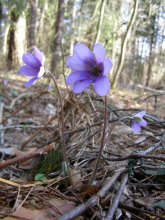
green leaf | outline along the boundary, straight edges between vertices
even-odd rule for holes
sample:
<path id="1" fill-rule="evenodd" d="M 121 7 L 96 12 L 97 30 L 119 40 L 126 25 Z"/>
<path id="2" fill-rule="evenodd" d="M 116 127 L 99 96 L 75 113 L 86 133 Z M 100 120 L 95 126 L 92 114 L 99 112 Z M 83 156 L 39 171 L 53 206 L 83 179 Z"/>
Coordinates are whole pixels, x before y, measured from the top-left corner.
<path id="1" fill-rule="evenodd" d="M 67 163 L 64 161 L 62 164 L 62 168 L 65 176 L 68 176 L 70 171 L 70 169 Z"/>
<path id="2" fill-rule="evenodd" d="M 16 97 L 19 95 L 17 90 L 12 90 L 12 94 L 15 98 Z"/>
<path id="3" fill-rule="evenodd" d="M 34 179 L 36 180 L 34 181 L 44 181 L 48 179 L 46 177 L 45 174 L 39 173 L 37 174 L 36 174 Z"/>
<path id="4" fill-rule="evenodd" d="M 161 169 L 156 171 L 154 170 L 145 170 L 145 173 L 149 175 L 161 176 L 165 176 L 165 169 Z"/>
<path id="5" fill-rule="evenodd" d="M 153 207 L 160 208 L 161 208 L 165 210 L 165 200 L 162 200 L 153 204 Z"/>

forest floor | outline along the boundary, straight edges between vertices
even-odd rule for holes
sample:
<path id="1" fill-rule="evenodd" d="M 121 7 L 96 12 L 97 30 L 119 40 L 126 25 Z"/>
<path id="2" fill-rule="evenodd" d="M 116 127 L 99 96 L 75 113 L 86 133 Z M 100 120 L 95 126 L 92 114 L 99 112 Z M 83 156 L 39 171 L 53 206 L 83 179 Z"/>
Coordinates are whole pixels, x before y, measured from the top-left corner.
<path id="1" fill-rule="evenodd" d="M 113 219 L 117 220 L 128 219 L 165 219 L 165 98 L 165 93 L 139 93 L 135 90 L 112 91 L 108 98 L 108 114 L 109 122 L 106 127 L 105 144 L 98 170 L 95 179 L 91 185 L 89 183 L 101 142 L 104 113 L 104 100 L 90 91 L 76 96 L 72 92 L 68 92 L 66 87 L 59 81 L 61 97 L 63 101 L 64 121 L 64 136 L 70 168 L 71 179 L 68 178 L 68 170 L 64 162 L 61 140 L 61 112 L 59 100 L 56 90 L 39 82 L 28 90 L 23 86 L 24 82 L 20 80 L 8 80 L 0 78 L 0 161 L 0 219 L 8 220 L 21 219 L 33 220 L 74 219 L 84 220 L 93 219 Z M 145 118 L 149 124 L 138 134 L 133 134 L 130 120 L 120 120 L 124 117 L 133 115 L 144 109 L 147 113 Z"/>

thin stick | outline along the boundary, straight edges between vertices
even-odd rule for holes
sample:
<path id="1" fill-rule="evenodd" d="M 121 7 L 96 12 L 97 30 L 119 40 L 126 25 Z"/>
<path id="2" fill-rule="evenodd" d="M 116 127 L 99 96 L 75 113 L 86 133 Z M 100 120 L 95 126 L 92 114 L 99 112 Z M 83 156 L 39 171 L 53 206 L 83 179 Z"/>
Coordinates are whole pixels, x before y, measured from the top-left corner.
<path id="1" fill-rule="evenodd" d="M 123 169 L 122 171 L 116 172 L 109 180 L 100 190 L 97 194 L 93 196 L 84 203 L 82 203 L 82 204 L 78 206 L 74 209 L 67 213 L 63 216 L 60 218 L 58 219 L 61 220 L 70 220 L 74 219 L 78 216 L 79 216 L 87 209 L 92 207 L 97 204 L 98 198 L 100 198 L 104 197 L 107 191 L 111 189 L 115 182 L 123 172 Z"/>
<path id="2" fill-rule="evenodd" d="M 105 106 L 104 115 L 104 120 L 103 131 L 102 136 L 101 143 L 99 151 L 95 164 L 93 172 L 91 177 L 89 181 L 89 185 L 91 185 L 96 175 L 98 169 L 101 156 L 104 146 L 105 140 L 106 127 L 107 123 L 107 98 L 105 95 L 105 104 L 104 102 Z"/>
<path id="3" fill-rule="evenodd" d="M 4 131 L 2 130 L 3 128 L 2 119 L 3 121 L 3 115 L 4 103 L 2 102 L 0 102 L 0 146 L 1 148 L 4 144 Z"/>
<path id="4" fill-rule="evenodd" d="M 64 158 L 64 162 L 66 163 L 69 179 L 69 180 L 72 186 L 72 180 L 70 171 L 69 166 L 67 155 L 66 151 L 65 138 L 65 133 L 64 120 L 64 116 L 63 105 L 61 95 L 57 84 L 54 76 L 52 73 L 48 72 L 50 75 L 52 79 L 57 90 L 58 95 L 59 97 L 61 112 L 61 139 L 63 154 Z"/>
<path id="5" fill-rule="evenodd" d="M 5 161 L 0 163 L 0 169 L 3 169 L 11 165 L 18 163 L 24 162 L 28 160 L 36 157 L 39 156 L 46 154 L 51 151 L 54 150 L 54 145 L 49 145 L 47 146 L 42 148 L 38 150 L 30 152 L 20 156 L 10 159 L 9 159 Z"/>
<path id="6" fill-rule="evenodd" d="M 126 205 L 125 204 L 120 202 L 119 205 L 119 206 L 121 209 L 125 209 L 126 210 L 132 214 L 137 213 L 141 213 L 148 214 L 148 215 L 157 217 L 157 219 L 162 219 L 159 217 L 161 216 L 154 213 L 140 208 L 137 208 L 134 206 L 135 207 Z M 163 217 L 162 220 L 164 219 Z"/>
<path id="7" fill-rule="evenodd" d="M 69 94 L 69 89 L 67 83 L 66 85 L 66 81 L 65 78 L 66 80 L 65 71 L 65 65 L 64 56 L 64 52 L 62 42 L 60 42 L 61 49 L 62 55 L 63 69 L 63 71 L 62 72 L 65 84 L 68 94 Z"/>
<path id="8" fill-rule="evenodd" d="M 124 189 L 127 183 L 128 179 L 128 174 L 125 174 L 125 175 L 122 180 L 120 187 L 117 193 L 116 197 L 113 202 L 112 206 L 111 206 L 105 219 L 106 220 L 112 220 L 116 211 L 116 210 L 118 207 L 119 201 L 120 203 L 120 199 L 122 195 Z"/>
<path id="9" fill-rule="evenodd" d="M 16 211 L 21 207 L 22 207 L 25 202 L 28 198 L 32 191 L 33 191 L 34 187 L 32 187 L 29 191 L 27 195 L 26 195 L 24 199 L 18 207 L 15 206 L 18 204 L 14 203 L 16 204 L 13 209 L 13 210 L 16 209 Z M 20 187 L 19 188 L 20 190 Z"/>
<path id="10" fill-rule="evenodd" d="M 56 118 L 56 115 L 52 117 L 38 130 L 27 140 L 23 143 L 22 144 L 20 148 L 21 148 L 22 151 L 25 147 L 26 147 L 29 142 L 30 142 L 39 134 Z"/>
<path id="11" fill-rule="evenodd" d="M 10 114 L 12 115 L 10 115 L 4 119 L 3 119 L 2 123 L 4 123 L 10 118 L 15 115 L 21 110 L 28 106 L 29 105 L 41 96 L 47 93 L 50 93 L 47 91 L 43 91 L 45 92 L 42 92 L 31 100 L 26 102 L 27 103 L 25 103 L 20 107 L 13 112 Z"/>
<path id="12" fill-rule="evenodd" d="M 67 161 L 66 148 L 65 144 L 64 131 L 65 130 L 64 127 L 64 116 L 63 107 L 61 95 L 58 87 L 54 76 L 49 72 L 50 75 L 54 83 L 57 90 L 57 91 L 59 98 L 60 102 L 61 114 L 61 139 L 63 152 L 64 156 L 64 160 Z"/>

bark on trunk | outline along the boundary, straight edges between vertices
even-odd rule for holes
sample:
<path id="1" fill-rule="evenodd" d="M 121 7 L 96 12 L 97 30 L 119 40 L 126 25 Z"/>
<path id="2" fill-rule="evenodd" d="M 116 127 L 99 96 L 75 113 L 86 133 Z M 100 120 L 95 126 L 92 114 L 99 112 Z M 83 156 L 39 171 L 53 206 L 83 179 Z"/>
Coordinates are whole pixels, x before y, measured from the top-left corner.
<path id="1" fill-rule="evenodd" d="M 61 41 L 63 32 L 63 28 L 64 12 L 65 4 L 65 0 L 59 0 L 58 3 L 58 9 L 57 18 L 55 24 L 55 36 L 53 41 L 52 54 L 53 52 L 51 63 L 51 72 L 57 76 L 59 75 L 59 72 L 57 72 L 57 67 L 59 63 L 60 57 L 61 45 Z"/>
<path id="2" fill-rule="evenodd" d="M 97 31 L 94 44 L 98 43 L 100 38 L 101 32 L 101 28 L 103 20 L 105 8 L 107 0 L 102 0 L 102 2 L 101 6 L 99 19 L 97 27 Z"/>
<path id="3" fill-rule="evenodd" d="M 16 52 L 15 37 L 15 25 L 18 19 L 18 17 L 15 12 L 16 11 L 11 11 L 11 15 L 10 16 L 12 23 L 10 26 L 8 37 L 8 56 L 7 54 L 8 68 L 10 69 L 16 65 L 17 64 L 17 60 L 15 54 L 16 56 L 15 50 Z"/>
<path id="4" fill-rule="evenodd" d="M 36 44 L 37 26 L 38 28 L 38 0 L 31 0 L 29 1 L 30 5 L 30 9 L 31 9 L 30 15 L 30 19 L 29 30 L 28 29 L 29 33 L 29 43 L 28 45 L 31 50 Z"/>
<path id="5" fill-rule="evenodd" d="M 24 12 L 22 15 L 18 16 L 15 12 L 16 11 L 12 11 L 11 14 L 11 20 L 12 22 L 9 29 L 8 38 L 8 55 L 7 53 L 8 68 L 10 69 L 17 66 L 21 65 L 22 61 L 22 54 L 24 53 L 25 49 L 26 31 L 26 22 Z"/>
<path id="6" fill-rule="evenodd" d="M 36 42 L 37 40 L 36 44 L 41 43 L 43 46 L 44 44 L 43 36 L 44 28 L 45 14 L 48 9 L 48 2 L 49 1 L 45 0 L 41 9 L 40 10 L 39 14 L 38 18 L 39 16 L 39 21 L 38 28 L 37 37 Z"/>
<path id="7" fill-rule="evenodd" d="M 70 50 L 70 54 L 74 53 L 73 52 L 74 44 L 75 40 L 74 35 L 75 30 L 75 26 L 76 12 L 76 4 L 77 4 L 76 0 L 73 2 L 72 14 L 71 23 L 71 28 L 72 32 L 71 37 Z"/>
<path id="8" fill-rule="evenodd" d="M 123 66 L 126 52 L 126 48 L 128 39 L 133 25 L 135 21 L 138 10 L 138 8 L 139 0 L 135 0 L 134 8 L 133 11 L 130 22 L 128 26 L 127 30 L 122 43 L 121 50 L 120 59 L 119 57 L 119 62 L 116 72 L 115 71 L 114 77 L 112 81 L 112 87 L 116 87 L 118 79 L 119 79 Z"/>
<path id="9" fill-rule="evenodd" d="M 154 61 L 153 54 L 153 49 L 155 34 L 155 27 L 156 15 L 154 14 L 151 18 L 151 27 L 150 42 L 150 48 L 148 62 L 147 78 L 146 79 L 146 86 L 149 86 L 150 81 L 152 72 L 152 66 Z"/>

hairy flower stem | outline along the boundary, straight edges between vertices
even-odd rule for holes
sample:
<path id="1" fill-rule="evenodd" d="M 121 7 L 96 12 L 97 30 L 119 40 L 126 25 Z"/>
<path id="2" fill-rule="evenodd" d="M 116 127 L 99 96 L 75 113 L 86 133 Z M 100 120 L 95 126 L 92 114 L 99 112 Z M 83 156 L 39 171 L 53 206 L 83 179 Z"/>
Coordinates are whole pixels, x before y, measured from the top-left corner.
<path id="1" fill-rule="evenodd" d="M 48 72 L 50 75 L 53 81 L 57 91 L 59 97 L 61 112 L 61 127 L 60 125 L 61 129 L 61 140 L 63 153 L 64 161 L 66 164 L 67 169 L 70 183 L 72 186 L 72 180 L 70 171 L 69 166 L 67 155 L 66 151 L 65 138 L 64 134 L 65 130 L 64 125 L 64 116 L 63 105 L 61 96 L 58 86 L 56 82 L 56 80 L 53 74 L 49 72 Z"/>
<path id="2" fill-rule="evenodd" d="M 104 146 L 105 141 L 105 137 L 107 124 L 107 98 L 105 95 L 105 102 L 104 117 L 104 121 L 102 134 L 101 143 L 99 151 L 95 164 L 93 172 L 91 177 L 89 181 L 89 185 L 91 185 L 94 180 L 98 169 L 101 156 Z"/>

